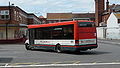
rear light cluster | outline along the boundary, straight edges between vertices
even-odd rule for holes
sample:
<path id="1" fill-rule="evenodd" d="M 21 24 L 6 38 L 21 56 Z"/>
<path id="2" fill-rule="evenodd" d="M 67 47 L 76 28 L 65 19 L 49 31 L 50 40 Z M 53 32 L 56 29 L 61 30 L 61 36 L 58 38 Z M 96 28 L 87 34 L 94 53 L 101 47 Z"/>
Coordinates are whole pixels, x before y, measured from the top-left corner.
<path id="1" fill-rule="evenodd" d="M 97 36 L 96 32 L 95 34 L 94 32 L 94 36 Z"/>

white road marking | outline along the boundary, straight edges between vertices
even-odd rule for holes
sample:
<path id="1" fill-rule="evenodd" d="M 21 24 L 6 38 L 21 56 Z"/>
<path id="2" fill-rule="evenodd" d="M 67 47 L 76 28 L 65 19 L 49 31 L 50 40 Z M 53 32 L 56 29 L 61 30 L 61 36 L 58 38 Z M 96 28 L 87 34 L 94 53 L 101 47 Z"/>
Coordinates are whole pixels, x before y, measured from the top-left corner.
<path id="1" fill-rule="evenodd" d="M 7 65 L 3 66 L 0 66 L 0 68 L 3 67 L 1 68 L 5 68 L 16 67 L 14 68 L 21 67 L 49 67 L 62 66 L 84 66 L 97 65 L 120 65 L 120 62 L 115 62 L 117 63 L 113 62 L 115 63 L 86 63 L 74 64 L 50 64 L 38 65 L 21 65 L 11 66 Z"/>
<path id="2" fill-rule="evenodd" d="M 9 64 L 5 64 L 5 67 L 9 66 L 7 65 Z"/>

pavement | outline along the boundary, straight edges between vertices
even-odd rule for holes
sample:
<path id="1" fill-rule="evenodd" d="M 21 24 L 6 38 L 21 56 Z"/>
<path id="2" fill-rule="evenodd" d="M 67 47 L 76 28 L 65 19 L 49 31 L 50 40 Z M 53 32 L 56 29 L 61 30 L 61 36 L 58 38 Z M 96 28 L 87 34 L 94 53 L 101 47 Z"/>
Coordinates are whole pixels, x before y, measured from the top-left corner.
<path id="1" fill-rule="evenodd" d="M 120 45 L 120 38 L 119 40 L 117 39 L 98 39 L 98 42 L 103 43 L 109 44 Z"/>

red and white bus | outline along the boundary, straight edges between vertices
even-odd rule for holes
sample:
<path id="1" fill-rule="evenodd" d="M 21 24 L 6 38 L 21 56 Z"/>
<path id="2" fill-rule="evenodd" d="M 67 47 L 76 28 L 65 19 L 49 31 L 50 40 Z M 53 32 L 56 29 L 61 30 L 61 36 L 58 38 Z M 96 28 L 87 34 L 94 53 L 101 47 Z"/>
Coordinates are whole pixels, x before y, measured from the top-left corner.
<path id="1" fill-rule="evenodd" d="M 28 26 L 29 34 L 29 42 L 28 40 L 25 44 L 27 50 L 34 49 L 49 49 L 57 51 L 55 52 L 60 52 L 65 50 L 74 51 L 80 51 L 84 50 L 93 49 L 98 47 L 97 44 L 97 39 L 96 30 L 95 23 L 92 21 L 68 21 L 66 22 L 51 23 L 47 24 L 34 25 L 30 25 Z"/>

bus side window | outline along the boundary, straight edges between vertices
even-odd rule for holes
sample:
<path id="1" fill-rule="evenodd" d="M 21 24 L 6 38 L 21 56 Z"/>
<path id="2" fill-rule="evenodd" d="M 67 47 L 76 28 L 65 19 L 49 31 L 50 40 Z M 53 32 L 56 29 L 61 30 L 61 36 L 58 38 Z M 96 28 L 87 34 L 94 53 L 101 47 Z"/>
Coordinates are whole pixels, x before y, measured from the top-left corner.
<path id="1" fill-rule="evenodd" d="M 72 27 L 65 27 L 64 30 L 64 39 L 73 39 L 74 37 L 74 32 Z"/>
<path id="2" fill-rule="evenodd" d="M 55 39 L 62 39 L 63 33 L 62 35 L 62 30 L 53 30 L 52 35 L 54 40 Z"/>

